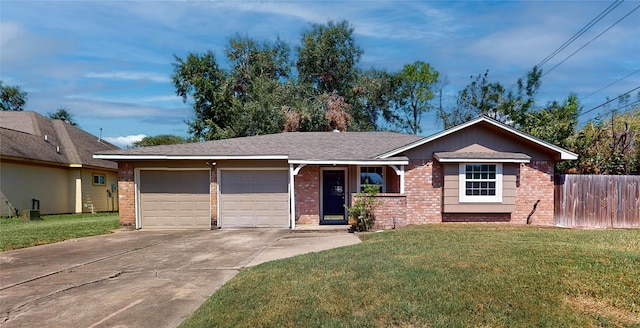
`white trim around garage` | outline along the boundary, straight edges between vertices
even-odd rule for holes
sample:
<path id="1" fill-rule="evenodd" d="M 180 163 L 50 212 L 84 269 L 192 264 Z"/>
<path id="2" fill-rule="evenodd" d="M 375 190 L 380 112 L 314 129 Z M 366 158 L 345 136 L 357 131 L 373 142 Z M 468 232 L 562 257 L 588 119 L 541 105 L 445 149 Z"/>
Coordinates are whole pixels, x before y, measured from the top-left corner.
<path id="1" fill-rule="evenodd" d="M 141 229 L 141 210 L 140 183 L 140 172 L 143 171 L 209 171 L 209 179 L 208 183 L 210 187 L 211 181 L 211 168 L 179 168 L 157 167 L 141 167 L 134 169 L 134 181 L 135 215 L 135 221 L 136 229 Z M 209 214 L 211 211 L 211 203 L 209 200 Z M 211 188 L 209 191 L 211 197 Z"/>
<path id="2" fill-rule="evenodd" d="M 289 229 L 294 229 L 295 225 L 295 216 L 295 204 L 293 205 L 291 204 L 292 200 L 292 195 L 294 192 L 292 187 L 291 172 L 290 167 L 235 167 L 221 168 L 217 167 L 216 170 L 216 183 L 217 213 L 217 227 L 218 229 L 222 227 L 221 212 L 221 192 L 220 187 L 221 175 L 221 171 L 273 171 L 277 170 L 288 171 L 289 181 L 287 182 L 288 186 L 288 194 L 289 208 L 293 208 L 293 216 L 289 212 L 289 216 L 290 225 Z"/>

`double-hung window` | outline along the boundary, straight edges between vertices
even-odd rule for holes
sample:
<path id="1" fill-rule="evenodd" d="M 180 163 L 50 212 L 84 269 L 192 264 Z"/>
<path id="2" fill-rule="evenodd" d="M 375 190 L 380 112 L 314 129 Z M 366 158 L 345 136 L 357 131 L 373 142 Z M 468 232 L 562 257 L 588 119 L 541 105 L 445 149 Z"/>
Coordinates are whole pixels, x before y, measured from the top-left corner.
<path id="1" fill-rule="evenodd" d="M 496 164 L 476 163 L 461 163 L 459 167 L 459 202 L 502 202 L 502 165 L 497 163 Z"/>
<path id="2" fill-rule="evenodd" d="M 359 191 L 363 191 L 365 185 L 377 185 L 379 189 L 379 192 L 383 192 L 384 179 L 383 172 L 384 172 L 383 167 L 379 166 L 360 166 L 360 172 Z"/>

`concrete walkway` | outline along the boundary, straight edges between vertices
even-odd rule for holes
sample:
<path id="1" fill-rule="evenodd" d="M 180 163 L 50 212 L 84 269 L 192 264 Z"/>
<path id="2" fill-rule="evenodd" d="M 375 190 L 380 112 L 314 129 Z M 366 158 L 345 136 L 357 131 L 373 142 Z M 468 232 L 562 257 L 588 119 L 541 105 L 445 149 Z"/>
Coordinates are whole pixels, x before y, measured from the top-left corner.
<path id="1" fill-rule="evenodd" d="M 358 243 L 359 239 L 353 234 L 342 232 L 293 232 L 288 230 L 251 229 L 247 230 L 184 231 L 131 231 L 71 240 L 59 243 L 0 253 L 0 327 L 176 327 L 214 292 L 243 268 L 273 260 Z"/>

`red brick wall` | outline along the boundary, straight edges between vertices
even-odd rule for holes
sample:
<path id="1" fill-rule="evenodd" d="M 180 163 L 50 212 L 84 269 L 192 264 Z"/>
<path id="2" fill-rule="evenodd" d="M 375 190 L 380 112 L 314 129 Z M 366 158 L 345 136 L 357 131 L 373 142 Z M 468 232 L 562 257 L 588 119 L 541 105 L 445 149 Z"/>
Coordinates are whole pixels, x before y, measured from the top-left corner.
<path id="1" fill-rule="evenodd" d="M 379 204 L 375 211 L 375 220 L 374 229 L 390 229 L 407 225 L 406 200 L 406 195 L 394 193 L 381 193 L 376 196 L 376 201 Z M 352 195 L 352 205 L 354 201 L 354 199 Z"/>
<path id="2" fill-rule="evenodd" d="M 515 210 L 512 214 L 512 223 L 522 224 L 526 224 L 527 217 L 533 209 L 533 206 L 537 200 L 540 200 L 534 213 L 531 218 L 531 223 L 537 225 L 554 225 L 554 161 L 532 161 L 529 163 L 520 165 L 519 175 L 517 177 L 516 200 Z"/>
<path id="3" fill-rule="evenodd" d="M 319 166 L 311 166 L 309 165 L 302 168 L 294 178 L 295 180 L 295 192 L 296 214 L 296 224 L 319 224 L 320 218 L 319 214 L 320 190 L 320 170 Z"/>
<path id="4" fill-rule="evenodd" d="M 118 188 L 119 214 L 120 226 L 123 228 L 135 228 L 135 198 L 134 175 L 134 165 L 131 163 L 126 163 L 120 162 L 118 165 Z"/>
<path id="5" fill-rule="evenodd" d="M 480 213 L 476 214 L 466 213 L 443 213 L 442 221 L 445 222 L 493 222 L 491 223 L 500 222 L 511 222 L 511 213 Z"/>
<path id="6" fill-rule="evenodd" d="M 406 220 L 403 225 L 441 222 L 442 218 L 441 213 L 443 173 L 442 172 L 443 168 L 437 161 L 423 160 L 410 160 L 409 164 L 405 169 L 405 178 L 406 208 Z"/>

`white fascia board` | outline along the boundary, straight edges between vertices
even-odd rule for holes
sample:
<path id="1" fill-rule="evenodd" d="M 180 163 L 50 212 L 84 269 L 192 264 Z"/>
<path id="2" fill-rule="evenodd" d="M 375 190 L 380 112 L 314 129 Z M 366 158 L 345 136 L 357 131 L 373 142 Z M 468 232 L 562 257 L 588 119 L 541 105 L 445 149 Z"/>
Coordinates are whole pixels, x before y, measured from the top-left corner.
<path id="1" fill-rule="evenodd" d="M 295 164 L 318 165 L 380 165 L 408 165 L 408 160 L 289 160 L 289 164 Z"/>
<path id="2" fill-rule="evenodd" d="M 413 148 L 418 147 L 424 144 L 453 133 L 483 121 L 510 132 L 523 138 L 539 145 L 558 152 L 561 160 L 578 160 L 578 155 L 572 152 L 539 139 L 519 131 L 507 125 L 485 117 L 479 117 L 444 131 L 435 134 L 387 153 L 378 156 L 378 158 L 386 158 L 391 157 Z"/>
<path id="3" fill-rule="evenodd" d="M 514 128 L 502 123 L 482 117 L 482 120 L 495 126 L 511 132 L 523 138 L 539 145 L 553 150 L 559 153 L 561 160 L 578 160 L 578 155 L 574 153 L 562 148 L 542 140 L 532 136 L 519 131 Z"/>
<path id="4" fill-rule="evenodd" d="M 530 159 L 494 159 L 464 158 L 458 158 L 454 159 L 438 159 L 439 162 L 444 163 L 530 163 Z"/>
<path id="5" fill-rule="evenodd" d="M 94 154 L 93 158 L 97 159 L 114 160 L 284 160 L 288 159 L 288 155 L 249 155 L 227 156 L 214 156 L 198 155 L 194 156 L 188 155 L 120 155 L 116 154 L 114 155 L 106 154 Z"/>

